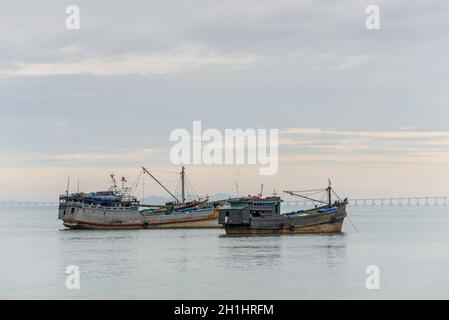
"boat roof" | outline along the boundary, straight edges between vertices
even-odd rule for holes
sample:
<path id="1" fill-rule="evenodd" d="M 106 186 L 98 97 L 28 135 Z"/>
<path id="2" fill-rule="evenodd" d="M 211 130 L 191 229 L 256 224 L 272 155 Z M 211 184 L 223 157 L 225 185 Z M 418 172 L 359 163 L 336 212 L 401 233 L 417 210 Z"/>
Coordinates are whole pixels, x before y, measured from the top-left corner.
<path id="1" fill-rule="evenodd" d="M 248 205 L 250 204 L 235 204 L 231 205 L 227 205 L 221 208 L 222 209 L 226 210 L 227 209 L 243 209 L 250 206 Z"/>

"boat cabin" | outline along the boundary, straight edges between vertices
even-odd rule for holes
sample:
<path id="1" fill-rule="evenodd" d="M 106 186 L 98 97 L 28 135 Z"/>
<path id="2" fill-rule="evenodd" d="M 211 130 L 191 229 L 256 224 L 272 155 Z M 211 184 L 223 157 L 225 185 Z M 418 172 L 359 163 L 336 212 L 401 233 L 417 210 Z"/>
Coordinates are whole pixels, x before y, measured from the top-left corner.
<path id="1" fill-rule="evenodd" d="M 280 197 L 247 197 L 229 201 L 229 205 L 219 209 L 219 223 L 229 225 L 249 225 L 252 217 L 272 217 L 280 215 L 280 205 L 282 201 Z"/>

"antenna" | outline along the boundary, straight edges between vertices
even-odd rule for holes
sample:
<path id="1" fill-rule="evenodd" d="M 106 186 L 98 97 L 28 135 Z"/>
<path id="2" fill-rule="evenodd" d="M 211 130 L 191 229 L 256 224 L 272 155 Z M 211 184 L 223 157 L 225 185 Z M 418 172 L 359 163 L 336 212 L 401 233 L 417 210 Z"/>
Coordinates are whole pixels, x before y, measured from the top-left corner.
<path id="1" fill-rule="evenodd" d="M 260 194 L 261 198 L 263 194 L 263 190 L 264 184 L 261 184 L 261 189 Z"/>
<path id="2" fill-rule="evenodd" d="M 123 190 L 125 188 L 125 184 L 127 181 L 125 177 L 123 175 L 121 179 L 122 185 Z"/>
<path id="3" fill-rule="evenodd" d="M 236 195 L 238 199 L 239 196 L 239 186 L 237 181 L 235 182 L 236 188 Z"/>
<path id="4" fill-rule="evenodd" d="M 68 176 L 67 183 L 66 194 L 68 197 L 69 192 L 70 180 L 70 176 Z"/>
<path id="5" fill-rule="evenodd" d="M 77 193 L 79 193 L 79 180 L 77 180 Z"/>
<path id="6" fill-rule="evenodd" d="M 273 196 L 275 196 L 276 198 L 277 195 L 275 187 L 273 191 Z"/>

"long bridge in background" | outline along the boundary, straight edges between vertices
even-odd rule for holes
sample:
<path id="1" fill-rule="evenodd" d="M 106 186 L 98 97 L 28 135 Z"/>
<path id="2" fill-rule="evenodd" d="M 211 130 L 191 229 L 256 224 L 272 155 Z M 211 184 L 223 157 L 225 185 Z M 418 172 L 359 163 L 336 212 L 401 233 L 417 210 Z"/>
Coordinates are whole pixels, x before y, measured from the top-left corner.
<path id="1" fill-rule="evenodd" d="M 46 202 L 28 201 L 20 201 L 22 202 L 16 201 L 0 201 L 0 207 L 57 207 L 59 203 L 60 202 Z"/>
<path id="2" fill-rule="evenodd" d="M 449 196 L 428 196 L 422 197 L 398 197 L 376 198 L 362 198 L 348 199 L 349 205 L 352 206 L 423 206 L 428 205 L 441 206 L 445 206 L 449 205 Z M 313 205 L 314 202 L 307 200 L 298 200 L 300 201 L 293 200 L 284 201 L 285 204 L 294 206 L 297 205 Z"/>
<path id="3" fill-rule="evenodd" d="M 376 198 L 357 198 L 348 200 L 350 206 L 445 206 L 449 205 L 449 196 L 421 196 L 419 197 L 398 197 Z M 57 207 L 59 202 L 52 202 L 48 201 L 46 202 L 26 201 L 20 202 L 10 201 L 0 202 L 0 207 Z M 282 203 L 288 206 L 302 206 L 313 205 L 317 203 L 308 200 L 287 200 Z"/>

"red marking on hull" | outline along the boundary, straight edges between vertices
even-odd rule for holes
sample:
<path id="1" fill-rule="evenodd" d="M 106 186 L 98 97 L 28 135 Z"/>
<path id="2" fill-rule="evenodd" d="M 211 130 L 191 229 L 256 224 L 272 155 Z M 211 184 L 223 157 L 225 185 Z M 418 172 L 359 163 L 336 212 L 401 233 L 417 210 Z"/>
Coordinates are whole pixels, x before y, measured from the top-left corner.
<path id="1" fill-rule="evenodd" d="M 76 221 L 71 220 L 73 221 L 64 221 L 63 225 L 69 228 L 79 228 L 85 226 L 87 226 L 87 228 L 91 227 L 112 228 L 144 228 L 144 224 L 142 223 L 126 224 L 117 224 L 119 223 L 113 224 L 104 224 L 74 220 Z"/>

